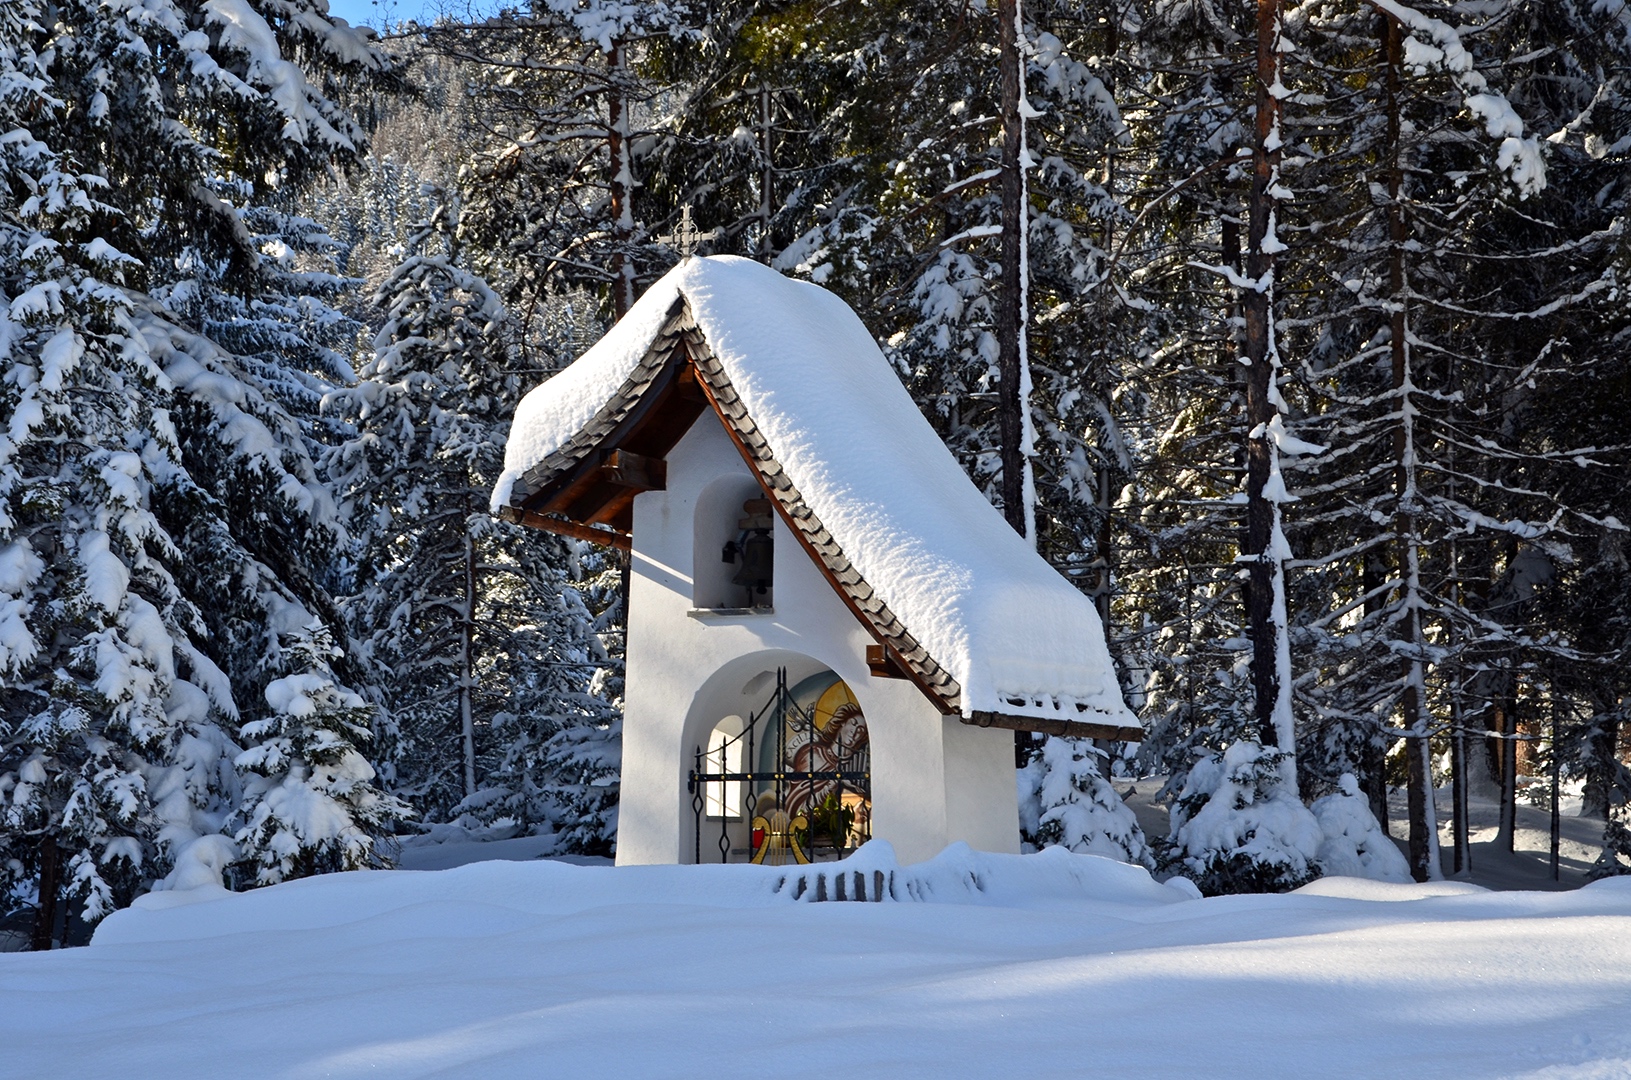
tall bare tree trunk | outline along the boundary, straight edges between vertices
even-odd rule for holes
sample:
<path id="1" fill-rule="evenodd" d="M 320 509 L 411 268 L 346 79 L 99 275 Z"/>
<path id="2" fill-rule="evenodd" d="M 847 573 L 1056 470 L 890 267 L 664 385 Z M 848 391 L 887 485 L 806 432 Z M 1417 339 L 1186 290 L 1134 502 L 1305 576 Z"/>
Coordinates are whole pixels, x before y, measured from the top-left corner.
<path id="1" fill-rule="evenodd" d="M 1397 418 L 1394 430 L 1395 494 L 1394 529 L 1404 645 L 1403 673 L 1404 686 L 1400 705 L 1407 746 L 1409 854 L 1413 877 L 1419 881 L 1441 879 L 1431 767 L 1430 731 L 1425 700 L 1425 671 L 1421 622 L 1424 604 L 1420 582 L 1420 497 L 1416 464 L 1418 436 L 1409 330 L 1406 267 L 1407 230 L 1403 202 L 1403 170 L 1401 160 L 1401 103 L 1402 31 L 1397 21 L 1384 14 L 1381 18 L 1386 71 L 1385 80 L 1389 257 L 1391 375 Z"/>
<path id="2" fill-rule="evenodd" d="M 54 940 L 61 885 L 60 851 L 54 833 L 46 832 L 39 836 L 39 875 L 38 904 L 31 932 L 29 946 L 31 950 L 44 951 L 51 949 Z"/>
<path id="3" fill-rule="evenodd" d="M 1516 717 L 1517 690 L 1516 679 L 1516 666 L 1509 658 L 1507 676 L 1502 685 L 1496 711 L 1498 727 L 1501 771 L 1499 820 L 1497 842 L 1501 849 L 1510 852 L 1515 849 L 1518 729 Z"/>
<path id="4" fill-rule="evenodd" d="M 477 577 L 476 558 L 477 554 L 473 535 L 466 524 L 464 578 L 465 600 L 462 621 L 462 644 L 459 688 L 464 784 L 465 798 L 473 796 L 476 790 L 476 778 L 473 711 L 476 585 Z"/>
<path id="5" fill-rule="evenodd" d="M 1460 875 L 1470 874 L 1472 867 L 1470 848 L 1469 794 L 1470 790 L 1468 737 L 1460 681 L 1460 673 L 1456 670 L 1451 692 L 1452 728 L 1451 740 L 1453 873 Z"/>
<path id="6" fill-rule="evenodd" d="M 1378 733 L 1365 743 L 1363 758 L 1364 775 L 1361 781 L 1361 788 L 1366 794 L 1372 812 L 1384 832 L 1388 831 L 1390 818 L 1386 769 L 1386 756 L 1391 740 L 1386 734 L 1387 724 L 1384 720 L 1377 723 Z M 1362 556 L 1361 575 L 1361 591 L 1365 597 L 1364 609 L 1368 621 L 1387 605 L 1382 589 L 1387 579 L 1387 568 L 1379 551 L 1373 550 Z"/>
<path id="7" fill-rule="evenodd" d="M 1555 882 L 1560 879 L 1561 809 L 1560 805 L 1561 763 L 1562 756 L 1561 745 L 1564 706 L 1554 670 L 1551 687 L 1550 776 L 1550 839 L 1549 854 L 1551 874 Z"/>
<path id="8" fill-rule="evenodd" d="M 1091 593 L 1103 628 L 1108 638 L 1115 581 L 1112 548 L 1113 544 L 1112 511 L 1116 494 L 1113 483 L 1113 475 L 1117 470 L 1110 463 L 1109 452 L 1114 451 L 1120 456 L 1121 436 L 1112 429 L 1113 415 L 1106 401 L 1104 415 L 1107 439 L 1111 440 L 1111 445 L 1104 448 L 1096 479 L 1096 496 L 1095 507 L 1100 516 L 1095 539 L 1096 557 L 1093 566 L 1098 574 Z M 1101 181 L 1105 190 L 1113 194 L 1115 190 L 1117 154 L 1107 151 Z M 1106 55 L 1115 55 L 1119 47 L 1119 24 L 1112 19 L 1106 26 Z M 1104 250 L 1115 251 L 1115 223 L 1113 218 L 1106 220 L 1104 228 Z M 1117 89 L 1113 74 L 1107 70 L 1104 76 L 1105 90 L 1113 99 Z M 1234 245 L 1238 250 L 1238 226 Z M 1227 253 L 1228 243 L 1227 238 L 1224 245 Z"/>
<path id="9" fill-rule="evenodd" d="M 628 255 L 634 231 L 634 221 L 631 202 L 634 183 L 629 135 L 628 105 L 626 91 L 628 73 L 625 42 L 615 40 L 605 56 L 608 75 L 608 106 L 609 194 L 614 246 L 610 263 L 612 305 L 615 317 L 621 319 L 634 304 L 634 267 Z"/>
<path id="10" fill-rule="evenodd" d="M 1467 726 L 1468 722 L 1464 700 L 1465 680 L 1459 657 L 1459 636 L 1455 620 L 1450 620 L 1447 626 L 1452 668 L 1450 676 L 1452 795 L 1452 818 L 1453 872 L 1458 875 L 1470 875 L 1472 868 L 1470 845 L 1470 795 L 1473 783 L 1474 752 L 1481 753 L 1482 748 L 1470 743 Z M 1453 536 L 1449 541 L 1450 586 L 1451 606 L 1459 608 L 1463 601 L 1460 548 Z M 1446 450 L 1450 473 L 1448 492 L 1451 499 L 1455 499 L 1454 450 L 1453 445 Z"/>
<path id="11" fill-rule="evenodd" d="M 1000 185 L 1002 210 L 1001 261 L 997 316 L 999 395 L 998 413 L 1003 511 L 1008 522 L 1018 532 L 1034 542 L 1028 436 L 1028 373 L 1026 369 L 1026 232 L 1028 225 L 1024 171 L 1027 164 L 1024 132 L 1023 57 L 1021 53 L 1019 0 L 998 0 L 1000 55 L 1001 112 L 1003 139 L 1000 163 Z"/>
<path id="12" fill-rule="evenodd" d="M 1291 743 L 1290 725 L 1281 695 L 1289 689 L 1282 676 L 1289 659 L 1282 655 L 1284 642 L 1283 554 L 1273 548 L 1278 535 L 1278 500 L 1284 493 L 1269 490 L 1271 476 L 1277 471 L 1277 453 L 1270 425 L 1279 417 L 1272 302 L 1276 255 L 1281 248 L 1274 231 L 1280 148 L 1280 0 L 1258 0 L 1256 27 L 1256 112 L 1252 146 L 1253 174 L 1249 198 L 1246 267 L 1247 287 L 1242 292 L 1247 370 L 1246 399 L 1249 430 L 1247 438 L 1246 616 L 1252 655 L 1251 669 L 1255 696 L 1254 716 L 1261 743 L 1273 746 Z"/>
<path id="13" fill-rule="evenodd" d="M 773 214 L 774 167 L 772 149 L 772 95 L 768 83 L 761 79 L 758 90 L 760 113 L 759 151 L 760 157 L 760 234 L 758 246 L 758 260 L 766 265 L 770 264 L 775 255 L 771 234 L 771 222 Z"/>

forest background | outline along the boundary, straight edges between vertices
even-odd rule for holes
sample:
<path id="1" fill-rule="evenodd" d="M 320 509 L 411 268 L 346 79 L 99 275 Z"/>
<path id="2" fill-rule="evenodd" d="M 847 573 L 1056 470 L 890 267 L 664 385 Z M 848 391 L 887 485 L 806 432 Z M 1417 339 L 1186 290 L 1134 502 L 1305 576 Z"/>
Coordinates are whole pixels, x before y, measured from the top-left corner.
<path id="1" fill-rule="evenodd" d="M 1631 599 L 1626 269 L 1631 12 L 1621 0 L 1241 3 L 1228 0 L 703 3 L 540 0 L 529 11 L 373 33 L 329 17 L 322 0 L 153 0 L 145 5 L 7 0 L 0 8 L 0 913 L 48 948 L 147 890 L 222 878 L 234 888 L 389 862 L 391 836 L 547 834 L 559 853 L 610 854 L 616 829 L 623 569 L 608 549 L 515 528 L 486 513 L 518 397 L 575 358 L 679 255 L 668 240 L 688 206 L 712 253 L 741 254 L 836 291 L 856 309 L 968 474 L 1098 606 L 1146 740 L 1129 748 L 1053 740 L 1019 745 L 1026 836 L 1188 873 L 1209 892 L 1288 887 L 1321 871 L 1304 830 L 1309 800 L 1344 799 L 1385 822 L 1389 788 L 1409 790 L 1412 873 L 1441 873 L 1432 789 L 1452 785 L 1450 872 L 1464 868 L 1467 798 L 1498 800 L 1509 843 L 1517 800 L 1583 784 L 1583 812 L 1605 822 L 1600 874 L 1631 871 L 1624 748 Z M 1107 780 L 1166 776 L 1174 833 L 1144 839 Z M 1198 828 L 1226 802 L 1235 825 Z"/>

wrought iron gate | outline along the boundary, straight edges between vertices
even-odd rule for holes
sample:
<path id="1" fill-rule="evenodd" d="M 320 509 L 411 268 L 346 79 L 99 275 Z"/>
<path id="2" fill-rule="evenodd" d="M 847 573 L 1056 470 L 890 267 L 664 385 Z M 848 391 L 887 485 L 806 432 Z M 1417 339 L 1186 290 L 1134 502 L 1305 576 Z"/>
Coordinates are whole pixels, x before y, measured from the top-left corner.
<path id="1" fill-rule="evenodd" d="M 730 827 L 734 820 L 748 824 L 748 861 L 773 865 L 810 862 L 820 857 L 839 858 L 870 837 L 870 742 L 859 710 L 843 719 L 860 721 L 851 725 L 830 717 L 826 729 L 818 728 L 814 707 L 801 706 L 788 688 L 785 668 L 779 668 L 775 690 L 765 705 L 748 719 L 742 732 L 705 751 L 698 745 L 688 781 L 695 821 L 694 859 L 700 864 L 708 784 L 719 783 L 721 800 L 729 797 L 732 784 L 740 785 L 741 818 L 720 814 L 718 845 L 721 863 L 729 862 L 732 849 Z M 726 763 L 745 751 L 745 771 L 728 771 Z M 770 752 L 770 768 L 762 768 L 761 757 Z"/>

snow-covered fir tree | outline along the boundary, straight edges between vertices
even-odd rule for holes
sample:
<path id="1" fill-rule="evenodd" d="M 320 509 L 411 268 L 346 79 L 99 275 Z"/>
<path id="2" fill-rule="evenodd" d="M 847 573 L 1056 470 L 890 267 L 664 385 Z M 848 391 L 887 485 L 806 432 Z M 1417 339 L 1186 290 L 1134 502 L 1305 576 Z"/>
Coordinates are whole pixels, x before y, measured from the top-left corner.
<path id="1" fill-rule="evenodd" d="M 233 818 L 239 859 L 248 867 L 256 884 L 269 884 L 313 874 L 388 865 L 378 844 L 392 823 L 412 813 L 406 804 L 377 788 L 375 771 L 360 750 L 371 739 L 375 707 L 338 681 L 330 665 L 343 654 L 320 621 L 294 632 L 286 651 L 289 674 L 271 681 L 263 692 L 270 713 L 241 727 L 242 737 L 252 744 L 234 759 L 244 777 L 243 798 Z"/>
<path id="2" fill-rule="evenodd" d="M 363 152 L 362 130 L 324 90 L 324 79 L 369 81 L 391 67 L 365 37 L 306 2 L 274 5 L 228 0 L 121 8 L 82 3 L 6 5 L 0 101 L 0 409 L 8 419 L 0 450 L 0 610 L 4 612 L 0 694 L 0 789 L 6 902 L 36 907 L 35 946 L 59 936 L 61 897 L 72 898 L 76 915 L 92 922 L 163 874 L 177 846 L 217 823 L 234 792 L 220 764 L 234 747 L 228 731 L 283 662 L 277 632 L 331 608 L 322 585 L 332 547 L 332 501 L 317 478 L 306 437 L 265 368 L 243 363 L 165 305 L 167 287 L 198 279 L 198 266 L 248 297 L 261 291 L 262 254 L 244 209 L 218 183 L 243 177 L 254 199 Z"/>
<path id="3" fill-rule="evenodd" d="M 525 385 L 517 329 L 494 291 L 460 259 L 458 197 L 440 191 L 431 195 L 432 216 L 409 239 L 407 256 L 374 298 L 387 317 L 357 387 L 332 396 L 331 409 L 354 420 L 355 433 L 334 452 L 329 468 L 344 493 L 358 546 L 355 594 L 348 603 L 353 627 L 368 646 L 390 716 L 384 750 L 392 789 L 413 801 L 428 819 L 558 832 L 573 850 L 610 851 L 616 792 L 615 688 L 605 678 L 615 671 L 615 655 L 603 637 L 612 613 L 583 578 L 605 557 L 575 544 L 490 518 L 487 494 L 501 469 L 510 417 Z M 567 361 L 587 344 L 571 304 L 559 304 L 551 325 L 559 336 L 533 346 Z"/>
<path id="4" fill-rule="evenodd" d="M 1034 785 L 1034 810 L 1022 809 L 1024 823 L 1037 848 L 1061 846 L 1078 853 L 1099 855 L 1154 868 L 1155 860 L 1136 817 L 1101 771 L 1100 763 L 1108 755 L 1087 740 L 1050 736 L 1027 770 L 1037 774 L 1031 785 L 1022 782 L 1022 791 Z"/>
<path id="5" fill-rule="evenodd" d="M 1310 809 L 1324 835 L 1316 857 L 1322 875 L 1358 877 L 1384 881 L 1407 882 L 1412 878 L 1410 865 L 1371 811 L 1368 801 L 1352 773 L 1344 773 L 1338 780 L 1336 791 L 1312 802 Z"/>
<path id="6" fill-rule="evenodd" d="M 1205 895 L 1294 889 L 1320 876 L 1318 857 L 1324 837 L 1319 822 L 1286 779 L 1287 752 L 1245 740 L 1195 763 L 1172 809 L 1172 831 L 1167 839 L 1164 861 L 1170 869 L 1191 879 Z"/>

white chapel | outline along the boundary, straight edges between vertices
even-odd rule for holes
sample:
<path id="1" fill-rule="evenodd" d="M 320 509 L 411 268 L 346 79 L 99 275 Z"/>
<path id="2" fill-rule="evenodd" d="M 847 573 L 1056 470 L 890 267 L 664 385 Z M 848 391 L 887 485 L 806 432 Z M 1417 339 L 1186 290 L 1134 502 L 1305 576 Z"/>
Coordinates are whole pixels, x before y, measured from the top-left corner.
<path id="1" fill-rule="evenodd" d="M 605 338 L 522 400 L 492 506 L 505 519 L 628 550 L 630 577 L 617 863 L 761 862 L 785 864 L 838 858 L 871 837 L 888 839 L 902 863 L 930 858 L 954 840 L 994 853 L 1019 850 L 1013 730 L 1135 739 L 1142 733 L 1122 700 L 1095 608 L 1017 535 L 975 487 L 920 413 L 864 325 L 836 295 L 742 258 L 689 258 L 653 286 Z"/>

